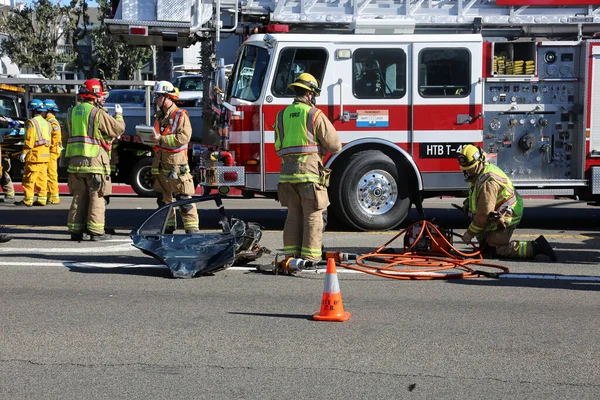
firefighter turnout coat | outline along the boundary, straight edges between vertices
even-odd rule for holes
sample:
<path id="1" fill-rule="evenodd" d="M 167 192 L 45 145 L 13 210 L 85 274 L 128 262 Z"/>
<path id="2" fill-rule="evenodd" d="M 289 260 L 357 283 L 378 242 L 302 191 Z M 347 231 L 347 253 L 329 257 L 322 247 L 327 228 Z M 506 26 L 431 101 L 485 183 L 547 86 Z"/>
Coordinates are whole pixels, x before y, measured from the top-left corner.
<path id="1" fill-rule="evenodd" d="M 523 213 L 523 202 L 513 185 L 511 181 L 503 171 L 494 164 L 484 163 L 482 169 L 473 180 L 469 183 L 468 214 L 472 221 L 468 228 L 468 232 L 472 237 L 477 237 L 480 243 L 485 240 L 487 245 L 495 247 L 498 255 L 515 258 L 531 258 L 535 256 L 533 242 L 522 242 L 509 240 L 520 221 Z"/>
<path id="2" fill-rule="evenodd" d="M 195 187 L 188 163 L 188 145 L 192 136 L 192 128 L 187 111 L 179 108 L 173 103 L 165 113 L 161 110 L 156 113 L 155 130 L 160 136 L 158 143 L 153 147 L 154 155 L 152 167 L 153 187 L 159 194 L 159 205 L 167 204 L 177 200 L 191 198 L 195 191 Z M 196 206 L 192 204 L 187 204 L 180 209 L 185 231 L 190 232 L 198 230 L 199 221 Z M 175 212 L 173 209 L 166 226 L 167 231 L 173 231 L 176 227 L 176 219 Z"/>
<path id="3" fill-rule="evenodd" d="M 65 155 L 68 159 L 69 187 L 73 198 L 68 218 L 68 227 L 70 232 L 77 235 L 83 233 L 85 227 L 90 234 L 99 235 L 104 234 L 105 220 L 105 203 L 104 196 L 110 195 L 112 188 L 110 178 L 110 158 L 112 147 L 112 141 L 122 135 L 125 129 L 125 124 L 121 115 L 117 114 L 114 118 L 101 108 L 88 101 L 84 101 L 72 108 Z"/>
<path id="4" fill-rule="evenodd" d="M 319 109 L 305 103 L 303 99 L 296 98 L 292 104 L 277 114 L 275 130 L 275 149 L 281 160 L 278 193 L 281 204 L 289 209 L 285 224 L 283 236 L 285 254 L 314 261 L 320 260 L 322 251 L 323 213 L 329 205 L 327 190 L 330 171 L 323 166 L 322 157 L 328 152 L 335 153 L 341 150 L 341 143 L 338 134 L 331 123 Z"/>
<path id="5" fill-rule="evenodd" d="M 51 129 L 50 161 L 49 161 L 47 174 L 48 180 L 48 203 L 55 204 L 59 203 L 58 169 L 58 159 L 63 148 L 62 143 L 62 133 L 60 124 L 53 113 L 49 112 L 46 115 L 46 121 L 50 123 Z"/>
<path id="6" fill-rule="evenodd" d="M 47 201 L 47 169 L 50 159 L 51 129 L 50 124 L 40 115 L 36 115 L 35 117 L 27 121 L 25 125 L 26 133 L 22 152 L 26 155 L 24 173 L 22 179 L 22 183 L 24 195 L 23 202 L 26 205 L 32 205 L 34 198 L 34 192 L 38 191 L 38 204 L 45 205 Z"/>

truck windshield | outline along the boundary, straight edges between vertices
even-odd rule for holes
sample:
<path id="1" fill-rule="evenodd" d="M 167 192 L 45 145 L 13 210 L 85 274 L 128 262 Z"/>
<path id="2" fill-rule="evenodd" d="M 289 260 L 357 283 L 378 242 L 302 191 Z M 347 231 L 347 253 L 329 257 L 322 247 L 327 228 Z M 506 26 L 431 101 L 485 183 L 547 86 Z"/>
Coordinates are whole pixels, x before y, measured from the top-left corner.
<path id="1" fill-rule="evenodd" d="M 261 47 L 250 45 L 245 45 L 239 54 L 234 73 L 231 80 L 233 84 L 232 87 L 231 97 L 233 97 L 248 101 L 256 101 L 260 96 L 264 81 L 270 57 L 267 50 Z"/>
<path id="2" fill-rule="evenodd" d="M 16 107 L 16 103 L 14 98 L 9 97 L 0 95 L 0 116 L 4 116 L 14 118 L 20 117 Z"/>

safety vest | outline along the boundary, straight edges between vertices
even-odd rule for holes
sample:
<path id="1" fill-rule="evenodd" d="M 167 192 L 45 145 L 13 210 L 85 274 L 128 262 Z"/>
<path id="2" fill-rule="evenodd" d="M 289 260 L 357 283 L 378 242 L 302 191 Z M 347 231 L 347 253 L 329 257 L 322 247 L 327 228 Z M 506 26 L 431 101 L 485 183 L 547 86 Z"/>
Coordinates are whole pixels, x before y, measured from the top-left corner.
<path id="1" fill-rule="evenodd" d="M 508 227 L 515 226 L 520 222 L 523 212 L 523 204 L 522 199 L 505 173 L 495 165 L 491 164 L 487 164 L 481 174 L 477 177 L 476 181 L 470 184 L 469 203 L 469 207 L 468 216 L 472 219 L 476 211 L 476 202 L 483 184 L 491 180 L 495 181 L 501 185 L 502 189 L 498 195 L 494 210 L 502 214 L 509 210 L 512 216 L 507 215 L 504 219 Z M 497 229 L 497 224 L 491 221 L 484 230 L 493 230 Z"/>
<path id="2" fill-rule="evenodd" d="M 83 102 L 73 108 L 70 121 L 71 127 L 71 131 L 67 140 L 66 157 L 82 156 L 83 157 L 96 157 L 99 153 L 100 147 L 103 147 L 109 154 L 112 148 L 111 141 L 107 143 L 102 136 L 98 129 L 98 124 L 100 108 L 94 106 L 88 102 Z"/>
<path id="3" fill-rule="evenodd" d="M 314 138 L 313 130 L 316 119 L 321 112 L 319 109 L 300 102 L 295 102 L 278 113 L 275 130 L 275 148 L 279 157 L 282 157 L 286 155 L 319 153 L 323 155 L 326 153 Z"/>
<path id="4" fill-rule="evenodd" d="M 170 135 L 174 135 L 177 131 L 179 122 L 181 117 L 185 112 L 186 116 L 188 111 L 177 108 L 171 113 L 171 117 L 175 117 L 168 120 L 169 124 L 165 127 L 161 127 L 159 119 L 156 119 L 154 128 L 156 132 L 160 132 L 162 136 L 166 137 L 166 144 L 160 144 L 153 147 L 154 153 L 160 150 L 168 152 L 180 152 L 184 151 L 188 149 L 188 144 L 177 146 L 175 142 L 175 137 Z"/>
<path id="5" fill-rule="evenodd" d="M 28 121 L 34 125 L 36 132 L 36 139 L 34 143 L 34 147 L 45 146 L 50 146 L 51 143 L 50 126 L 46 121 L 41 115 L 37 115 Z"/>
<path id="6" fill-rule="evenodd" d="M 56 154 L 60 153 L 60 150 L 62 147 L 61 129 L 60 124 L 54 115 L 48 112 L 46 116 L 46 121 L 50 124 L 52 132 L 51 133 L 51 152 Z"/>

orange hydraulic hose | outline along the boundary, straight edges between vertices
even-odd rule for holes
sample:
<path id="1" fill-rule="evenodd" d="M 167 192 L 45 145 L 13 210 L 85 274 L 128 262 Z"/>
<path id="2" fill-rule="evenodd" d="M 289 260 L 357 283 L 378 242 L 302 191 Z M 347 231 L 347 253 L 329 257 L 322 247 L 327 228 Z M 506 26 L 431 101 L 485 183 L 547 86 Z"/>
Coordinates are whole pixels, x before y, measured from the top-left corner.
<path id="1" fill-rule="evenodd" d="M 500 274 L 511 272 L 508 268 L 500 265 L 483 262 L 483 258 L 480 251 L 472 244 L 474 252 L 470 253 L 463 252 L 454 247 L 436 225 L 428 221 L 423 220 L 411 225 L 400 232 L 374 252 L 358 256 L 355 264 L 339 263 L 342 267 L 381 277 L 404 280 L 423 280 L 495 277 Z M 383 253 L 388 245 L 417 225 L 421 225 L 421 229 L 412 245 L 402 253 Z M 411 250 L 423 237 L 424 231 L 442 253 L 434 253 L 412 252 Z M 471 266 L 487 267 L 501 272 L 490 272 L 482 270 L 476 270 Z"/>

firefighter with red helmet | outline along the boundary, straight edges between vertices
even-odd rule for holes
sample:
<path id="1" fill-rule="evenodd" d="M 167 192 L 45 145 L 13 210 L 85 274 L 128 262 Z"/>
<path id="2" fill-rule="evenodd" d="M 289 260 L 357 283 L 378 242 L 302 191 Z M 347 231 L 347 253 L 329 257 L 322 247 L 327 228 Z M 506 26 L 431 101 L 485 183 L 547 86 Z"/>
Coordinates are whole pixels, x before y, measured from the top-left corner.
<path id="1" fill-rule="evenodd" d="M 47 111 L 45 117 L 46 121 L 51 125 L 51 131 L 50 160 L 48 166 L 48 197 L 47 204 L 51 205 L 60 204 L 58 178 L 58 159 L 63 148 L 62 143 L 62 132 L 61 127 L 54 113 L 60 111 L 54 100 L 47 99 L 43 101 Z"/>
<path id="2" fill-rule="evenodd" d="M 329 204 L 327 189 L 330 171 L 323 166 L 322 157 L 328 152 L 335 153 L 341 150 L 341 142 L 335 129 L 323 112 L 314 106 L 321 90 L 317 81 L 310 73 L 302 73 L 287 87 L 295 92 L 295 98 L 292 104 L 277 114 L 275 129 L 275 148 L 281 160 L 278 190 L 278 199 L 288 210 L 283 232 L 284 252 L 288 257 L 301 258 L 312 261 L 320 261 L 322 256 L 322 236 L 324 225 L 324 214 Z"/>
<path id="3" fill-rule="evenodd" d="M 90 239 L 94 241 L 110 239 L 111 235 L 105 233 L 105 197 L 112 193 L 110 160 L 113 140 L 120 137 L 124 133 L 125 125 L 121 111 L 113 118 L 102 107 L 102 99 L 106 94 L 106 83 L 97 79 L 88 79 L 80 88 L 78 94 L 81 102 L 72 109 L 68 127 L 69 131 L 66 147 L 65 156 L 68 160 L 68 186 L 73 197 L 68 217 L 68 228 L 71 235 L 71 240 L 79 241 L 83 239 L 85 233 L 90 234 Z"/>
<path id="4" fill-rule="evenodd" d="M 28 109 L 32 111 L 34 117 L 27 121 L 25 125 L 26 133 L 22 151 L 18 159 L 25 164 L 24 172 L 22 178 L 22 184 L 24 195 L 23 200 L 15 203 L 15 205 L 31 207 L 32 205 L 41 206 L 45 206 L 47 202 L 47 171 L 50 158 L 51 130 L 50 124 L 46 121 L 45 116 L 47 110 L 43 102 L 38 99 L 31 99 L 28 104 Z M 34 204 L 34 200 L 35 190 L 39 194 Z"/>
<path id="5" fill-rule="evenodd" d="M 499 167 L 486 161 L 486 154 L 480 147 L 470 144 L 463 147 L 458 156 L 458 162 L 469 185 L 469 195 L 464 204 L 464 211 L 472 221 L 461 239 L 469 245 L 474 237 L 482 247 L 487 246 L 495 249 L 497 255 L 510 258 L 534 259 L 537 254 L 544 254 L 556 262 L 557 258 L 554 251 L 543 235 L 532 241 L 511 241 L 512 234 L 520 222 L 523 212 L 523 201 L 508 177 Z"/>
<path id="6" fill-rule="evenodd" d="M 178 108 L 175 103 L 179 96 L 179 92 L 170 81 L 158 81 L 155 86 L 153 94 L 158 111 L 155 115 L 154 135 L 151 140 L 156 144 L 153 148 L 154 154 L 152 167 L 153 187 L 158 193 L 158 204 L 162 205 L 181 200 L 190 199 L 195 192 L 195 187 L 188 163 L 188 145 L 192 136 L 192 128 L 187 111 Z M 184 204 L 180 209 L 185 233 L 198 233 L 199 220 L 195 204 Z M 172 208 L 165 230 L 166 233 L 173 233 L 176 228 L 176 217 L 175 212 Z"/>

